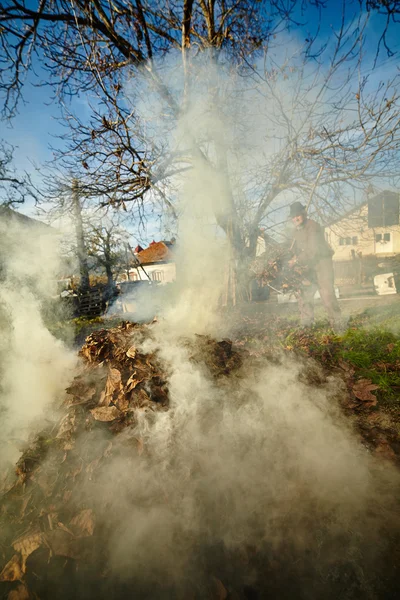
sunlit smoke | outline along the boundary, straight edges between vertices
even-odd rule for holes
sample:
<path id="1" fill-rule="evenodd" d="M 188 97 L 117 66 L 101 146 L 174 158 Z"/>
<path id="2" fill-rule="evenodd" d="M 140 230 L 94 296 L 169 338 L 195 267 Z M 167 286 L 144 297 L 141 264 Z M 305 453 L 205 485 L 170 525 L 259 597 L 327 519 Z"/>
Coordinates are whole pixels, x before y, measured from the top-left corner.
<path id="1" fill-rule="evenodd" d="M 15 218 L 0 221 L 0 259 L 1 263 L 0 314 L 1 325 L 0 360 L 1 379 L 0 406 L 2 412 L 1 461 L 15 460 L 19 455 L 22 443 L 30 432 L 42 425 L 46 415 L 46 411 L 55 399 L 60 398 L 72 374 L 75 358 L 65 347 L 50 334 L 43 321 L 42 306 L 55 292 L 59 261 L 55 231 L 42 225 L 27 224 Z"/>

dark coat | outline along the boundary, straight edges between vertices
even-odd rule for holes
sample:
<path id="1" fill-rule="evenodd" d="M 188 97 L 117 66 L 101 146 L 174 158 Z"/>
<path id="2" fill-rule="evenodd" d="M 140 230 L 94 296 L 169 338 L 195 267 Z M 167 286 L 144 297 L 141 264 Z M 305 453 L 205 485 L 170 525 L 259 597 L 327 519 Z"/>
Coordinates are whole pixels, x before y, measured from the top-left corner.
<path id="1" fill-rule="evenodd" d="M 294 235 L 295 244 L 293 249 L 299 264 L 311 268 L 315 268 L 321 259 L 332 258 L 333 251 L 325 239 L 323 228 L 318 223 L 311 219 L 307 219 L 302 227 L 295 230 Z"/>

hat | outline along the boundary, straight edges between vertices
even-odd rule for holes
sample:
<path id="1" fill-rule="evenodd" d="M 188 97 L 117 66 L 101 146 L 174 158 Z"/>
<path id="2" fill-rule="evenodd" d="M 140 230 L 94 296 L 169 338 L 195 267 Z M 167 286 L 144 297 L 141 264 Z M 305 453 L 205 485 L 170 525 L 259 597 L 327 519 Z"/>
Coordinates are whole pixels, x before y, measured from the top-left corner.
<path id="1" fill-rule="evenodd" d="M 294 202 L 290 207 L 290 218 L 293 218 L 302 215 L 306 212 L 306 208 L 299 202 Z"/>

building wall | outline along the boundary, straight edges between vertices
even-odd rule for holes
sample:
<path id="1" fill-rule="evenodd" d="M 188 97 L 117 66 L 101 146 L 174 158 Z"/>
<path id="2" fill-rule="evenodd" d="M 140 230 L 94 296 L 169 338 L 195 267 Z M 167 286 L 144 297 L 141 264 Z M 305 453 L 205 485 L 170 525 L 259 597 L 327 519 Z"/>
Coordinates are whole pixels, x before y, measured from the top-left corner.
<path id="1" fill-rule="evenodd" d="M 333 260 L 338 261 L 351 260 L 355 255 L 369 256 L 373 255 L 378 256 L 389 256 L 400 253 L 400 226 L 381 227 L 371 228 L 368 227 L 368 207 L 366 205 L 361 208 L 359 212 L 353 213 L 334 224 L 325 228 L 326 239 L 334 251 Z"/>
<path id="2" fill-rule="evenodd" d="M 149 265 L 143 265 L 144 269 L 149 276 L 152 281 L 158 281 L 162 284 L 170 283 L 176 280 L 176 268 L 175 263 L 156 263 Z M 141 268 L 138 269 L 134 268 L 129 272 L 129 276 L 130 280 L 148 280 L 145 274 Z"/>

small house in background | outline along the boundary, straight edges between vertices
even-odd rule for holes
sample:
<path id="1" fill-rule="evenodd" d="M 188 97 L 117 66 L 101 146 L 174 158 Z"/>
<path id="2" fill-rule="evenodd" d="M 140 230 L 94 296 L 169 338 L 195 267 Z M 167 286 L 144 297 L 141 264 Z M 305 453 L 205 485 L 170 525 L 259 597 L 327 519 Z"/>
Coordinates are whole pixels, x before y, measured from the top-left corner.
<path id="1" fill-rule="evenodd" d="M 157 242 L 153 241 L 148 247 L 144 249 L 140 246 L 135 248 L 135 258 L 138 260 L 132 264 L 132 268 L 129 271 L 129 280 L 132 281 L 150 280 L 162 284 L 170 283 L 176 280 L 176 267 L 174 259 L 174 250 L 175 240 L 169 241 L 161 241 Z"/>
<path id="2" fill-rule="evenodd" d="M 382 260 L 400 255 L 399 193 L 385 190 L 325 227 L 325 235 L 327 240 L 334 252 L 333 259 L 335 274 L 335 283 L 341 286 L 367 283 L 373 275 L 377 273 L 378 265 Z"/>
<path id="3" fill-rule="evenodd" d="M 325 228 L 326 237 L 335 253 L 333 261 L 351 260 L 354 253 L 360 253 L 364 256 L 389 256 L 400 253 L 399 197 L 399 193 L 384 191 L 351 211 Z"/>

